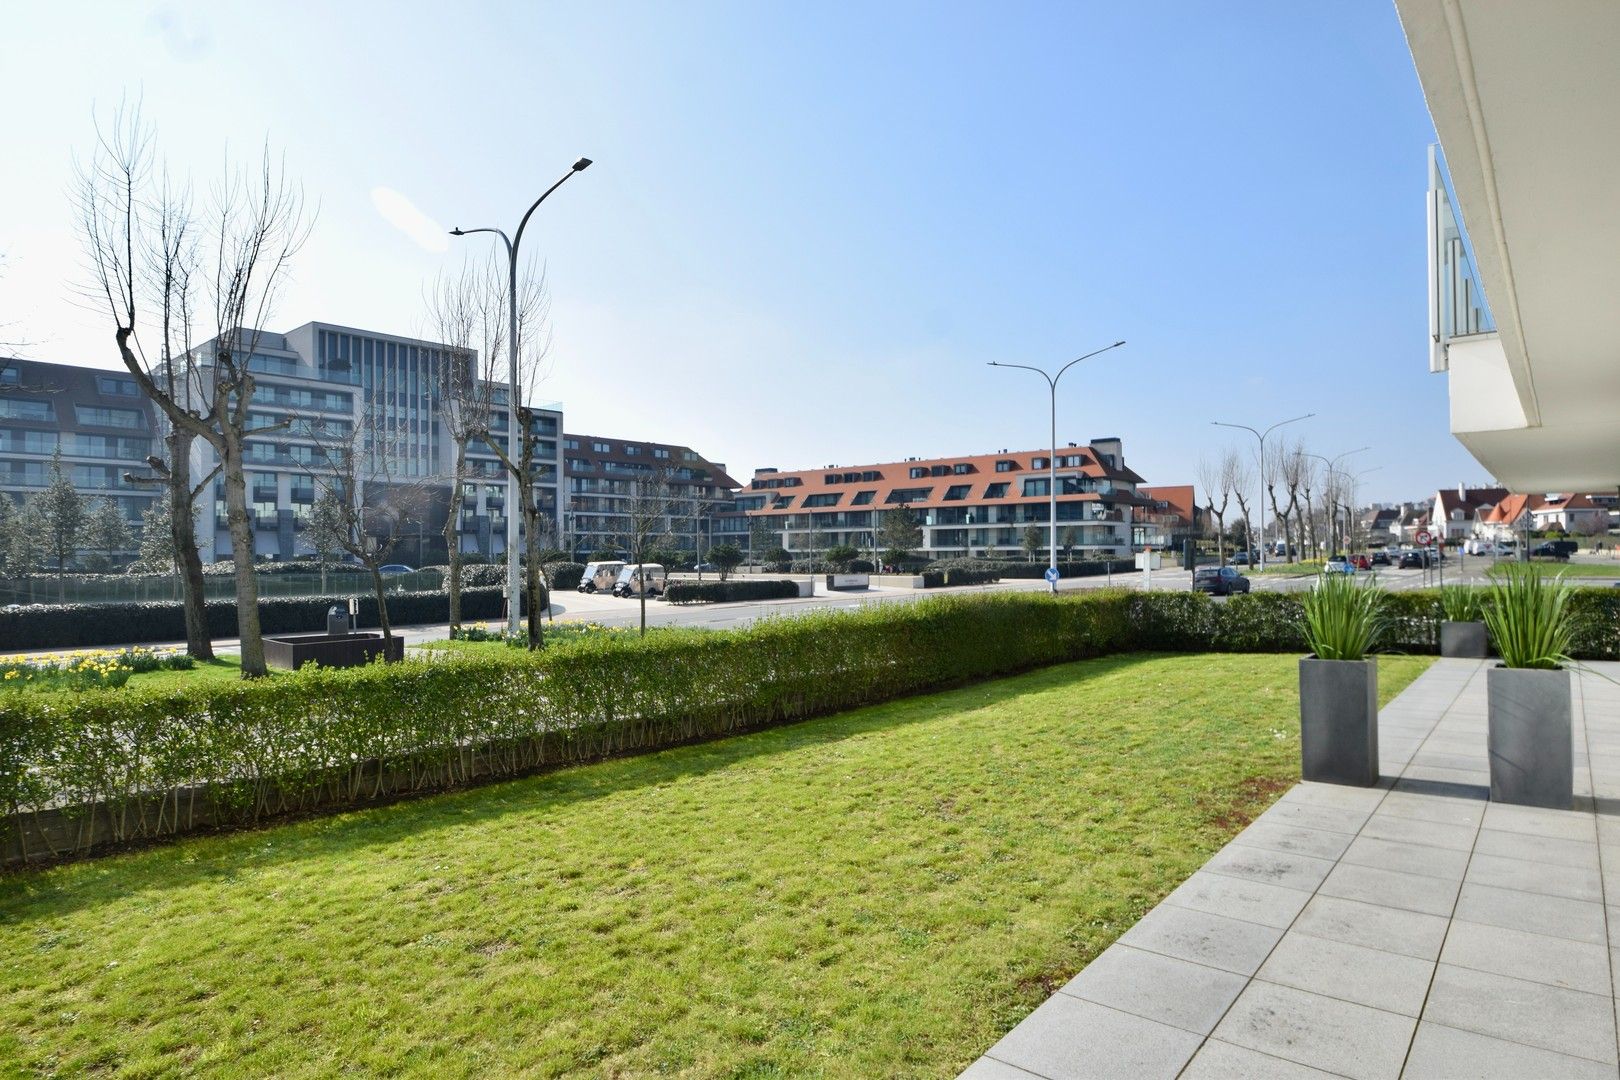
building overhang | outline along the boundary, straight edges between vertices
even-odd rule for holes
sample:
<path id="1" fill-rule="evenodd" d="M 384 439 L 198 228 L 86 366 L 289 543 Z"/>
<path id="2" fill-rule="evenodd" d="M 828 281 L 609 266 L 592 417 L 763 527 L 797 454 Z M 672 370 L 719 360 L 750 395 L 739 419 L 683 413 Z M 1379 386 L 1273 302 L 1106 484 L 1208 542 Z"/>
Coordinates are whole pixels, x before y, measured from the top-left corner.
<path id="1" fill-rule="evenodd" d="M 1448 167 L 1452 185 L 1497 333 L 1452 340 L 1448 349 L 1453 433 L 1501 483 L 1520 491 L 1598 488 L 1620 485 L 1620 205 L 1614 189 L 1620 173 L 1620 61 L 1620 3 L 1515 3 L 1504 0 L 1395 0 Z"/>

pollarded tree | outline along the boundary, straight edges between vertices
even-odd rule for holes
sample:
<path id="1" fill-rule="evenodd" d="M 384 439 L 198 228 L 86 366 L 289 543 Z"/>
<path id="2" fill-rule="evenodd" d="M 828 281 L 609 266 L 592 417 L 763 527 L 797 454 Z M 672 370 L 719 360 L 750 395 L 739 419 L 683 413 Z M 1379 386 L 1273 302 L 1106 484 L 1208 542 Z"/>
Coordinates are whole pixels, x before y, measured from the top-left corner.
<path id="1" fill-rule="evenodd" d="M 207 227 L 198 227 L 187 189 L 175 186 L 155 160 L 152 133 L 136 113 L 120 112 L 77 178 L 77 213 L 90 273 L 90 292 L 111 316 L 119 358 L 172 430 L 168 477 L 174 499 L 171 522 L 191 521 L 193 485 L 188 469 L 193 441 L 200 439 L 211 448 L 221 470 L 233 556 L 242 676 L 248 678 L 266 675 L 254 561 L 254 528 L 247 498 L 247 443 L 286 424 L 259 425 L 250 412 L 256 385 L 250 362 L 288 266 L 309 233 L 301 191 L 287 181 L 268 150 L 256 170 L 241 172 L 226 167 L 203 218 Z M 205 346 L 192 348 L 197 309 L 211 308 Z M 203 283 L 203 298 L 196 297 L 193 282 Z"/>
<path id="2" fill-rule="evenodd" d="M 65 572 L 69 561 L 82 543 L 88 514 L 85 501 L 63 471 L 59 447 L 53 454 L 50 469 L 50 479 L 46 489 L 34 497 L 34 509 L 43 532 L 46 548 L 54 559 L 57 573 L 59 602 L 65 599 Z"/>
<path id="3" fill-rule="evenodd" d="M 923 531 L 916 513 L 907 506 L 901 505 L 884 513 L 877 529 L 877 543 L 884 550 L 885 556 L 890 562 L 898 562 L 906 558 L 923 543 Z"/>

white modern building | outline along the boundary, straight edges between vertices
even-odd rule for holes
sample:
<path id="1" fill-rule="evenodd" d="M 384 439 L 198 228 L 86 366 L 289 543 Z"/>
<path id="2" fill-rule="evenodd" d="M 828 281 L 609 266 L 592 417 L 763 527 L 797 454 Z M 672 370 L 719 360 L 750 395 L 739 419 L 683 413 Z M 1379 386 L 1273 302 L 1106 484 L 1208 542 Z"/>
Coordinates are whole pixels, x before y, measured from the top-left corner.
<path id="1" fill-rule="evenodd" d="M 1521 492 L 1608 490 L 1620 483 L 1620 193 L 1620 4 L 1608 0 L 1395 0 L 1443 153 L 1431 157 L 1429 200 L 1431 369 L 1449 374 L 1451 431 L 1503 486 Z"/>

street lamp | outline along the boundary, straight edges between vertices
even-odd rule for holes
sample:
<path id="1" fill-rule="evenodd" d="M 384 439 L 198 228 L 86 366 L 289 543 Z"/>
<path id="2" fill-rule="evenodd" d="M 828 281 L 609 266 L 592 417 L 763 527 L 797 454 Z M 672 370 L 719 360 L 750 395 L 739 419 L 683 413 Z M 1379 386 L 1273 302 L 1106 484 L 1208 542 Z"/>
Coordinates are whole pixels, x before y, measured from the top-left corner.
<path id="1" fill-rule="evenodd" d="M 1337 464 L 1342 458 L 1368 450 L 1371 447 L 1365 446 L 1349 451 L 1343 452 L 1330 459 L 1321 455 L 1306 453 L 1304 456 L 1323 462 L 1327 467 L 1326 481 L 1331 485 L 1333 476 L 1337 468 Z M 1337 545 L 1337 508 L 1335 504 L 1332 525 L 1333 531 L 1330 535 L 1334 542 L 1331 546 L 1336 549 Z M 1336 550 L 1331 550 L 1329 554 L 1337 554 Z"/>
<path id="2" fill-rule="evenodd" d="M 450 235 L 459 237 L 476 233 L 495 233 L 503 241 L 509 261 L 509 400 L 510 422 L 508 436 L 508 454 L 514 466 L 521 458 L 521 436 L 519 430 L 521 395 L 518 360 L 517 274 L 519 245 L 530 218 L 543 201 L 566 181 L 592 164 L 591 159 L 582 157 L 575 162 L 567 173 L 542 193 L 523 215 L 514 237 L 510 238 L 500 228 L 484 227 L 463 230 L 459 227 L 452 229 Z M 521 589 L 518 553 L 519 523 L 516 510 L 521 504 L 518 485 L 520 480 L 513 469 L 508 472 L 508 504 L 506 508 L 506 534 L 508 613 L 508 631 L 514 635 L 518 633 Z"/>
<path id="3" fill-rule="evenodd" d="M 1246 425 L 1216 421 L 1212 421 L 1213 426 L 1223 426 L 1245 430 L 1256 436 L 1259 444 L 1259 467 L 1260 489 L 1257 505 L 1260 570 L 1264 571 L 1266 562 L 1264 519 L 1266 483 L 1265 439 L 1278 428 L 1313 417 L 1314 412 L 1273 424 L 1262 432 Z"/>
<path id="4" fill-rule="evenodd" d="M 1049 374 L 1042 368 L 1026 365 L 989 362 L 989 366 L 1027 370 L 1040 374 L 1049 383 L 1051 418 L 1051 440 L 1052 448 L 1049 463 L 1050 585 L 1053 595 L 1057 590 L 1057 493 L 1056 476 L 1057 438 L 1055 419 L 1055 395 L 1058 381 L 1067 370 L 1082 361 L 1124 345 L 1125 341 L 1121 340 L 1068 362 L 1054 374 Z"/>

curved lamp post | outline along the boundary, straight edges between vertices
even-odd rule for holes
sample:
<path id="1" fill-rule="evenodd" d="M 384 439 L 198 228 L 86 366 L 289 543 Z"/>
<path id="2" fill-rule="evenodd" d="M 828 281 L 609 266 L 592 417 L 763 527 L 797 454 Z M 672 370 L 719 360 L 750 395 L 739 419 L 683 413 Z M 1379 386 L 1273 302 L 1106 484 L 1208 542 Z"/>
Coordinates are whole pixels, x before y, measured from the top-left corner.
<path id="1" fill-rule="evenodd" d="M 1068 362 L 1053 375 L 1041 368 L 1027 365 L 989 362 L 989 366 L 1027 370 L 1041 375 L 1049 383 L 1051 418 L 1051 438 L 1052 448 L 1049 460 L 1050 567 L 1052 579 L 1049 584 L 1054 595 L 1057 590 L 1057 519 L 1056 515 L 1057 503 L 1056 471 L 1057 441 L 1055 419 L 1055 397 L 1057 383 L 1065 372 L 1082 361 L 1124 345 L 1125 341 L 1121 340 Z"/>
<path id="2" fill-rule="evenodd" d="M 1368 450 L 1369 446 L 1343 452 L 1331 458 L 1307 452 L 1304 456 L 1324 463 L 1327 467 L 1326 481 L 1331 485 L 1333 476 L 1337 469 L 1337 463 L 1343 458 Z M 1331 538 L 1333 542 L 1331 546 L 1336 549 L 1337 545 L 1337 507 L 1335 506 L 1331 524 L 1332 531 Z M 1328 554 L 1337 554 L 1335 549 Z"/>
<path id="3" fill-rule="evenodd" d="M 521 458 L 521 441 L 519 408 L 522 400 L 518 364 L 518 320 L 516 306 L 518 253 L 524 231 L 531 217 L 545 199 L 570 178 L 593 164 L 591 159 L 582 157 L 576 161 L 567 173 L 539 196 L 524 214 L 514 236 L 509 238 L 500 228 L 484 227 L 463 230 L 459 227 L 452 229 L 450 235 L 459 237 L 476 233 L 494 233 L 500 237 L 505 247 L 509 263 L 509 411 L 508 454 L 515 465 Z M 520 598 L 522 594 L 519 566 L 519 520 L 516 512 L 521 503 L 516 474 L 509 472 L 506 514 L 506 534 L 508 613 L 508 631 L 515 635 L 519 628 Z M 566 498 L 566 491 L 559 486 L 559 500 Z"/>
<path id="4" fill-rule="evenodd" d="M 1313 417 L 1315 413 L 1309 413 L 1301 416 L 1275 423 L 1262 432 L 1246 425 L 1215 421 L 1211 425 L 1242 429 L 1256 436 L 1259 444 L 1259 469 L 1260 487 L 1257 514 L 1260 523 L 1257 531 L 1259 535 L 1258 545 L 1260 568 L 1263 572 L 1266 562 L 1266 552 L 1264 524 L 1266 481 L 1266 463 L 1264 453 L 1265 440 L 1272 432 L 1281 427 Z M 1250 537 L 1251 542 L 1256 538 Z"/>

